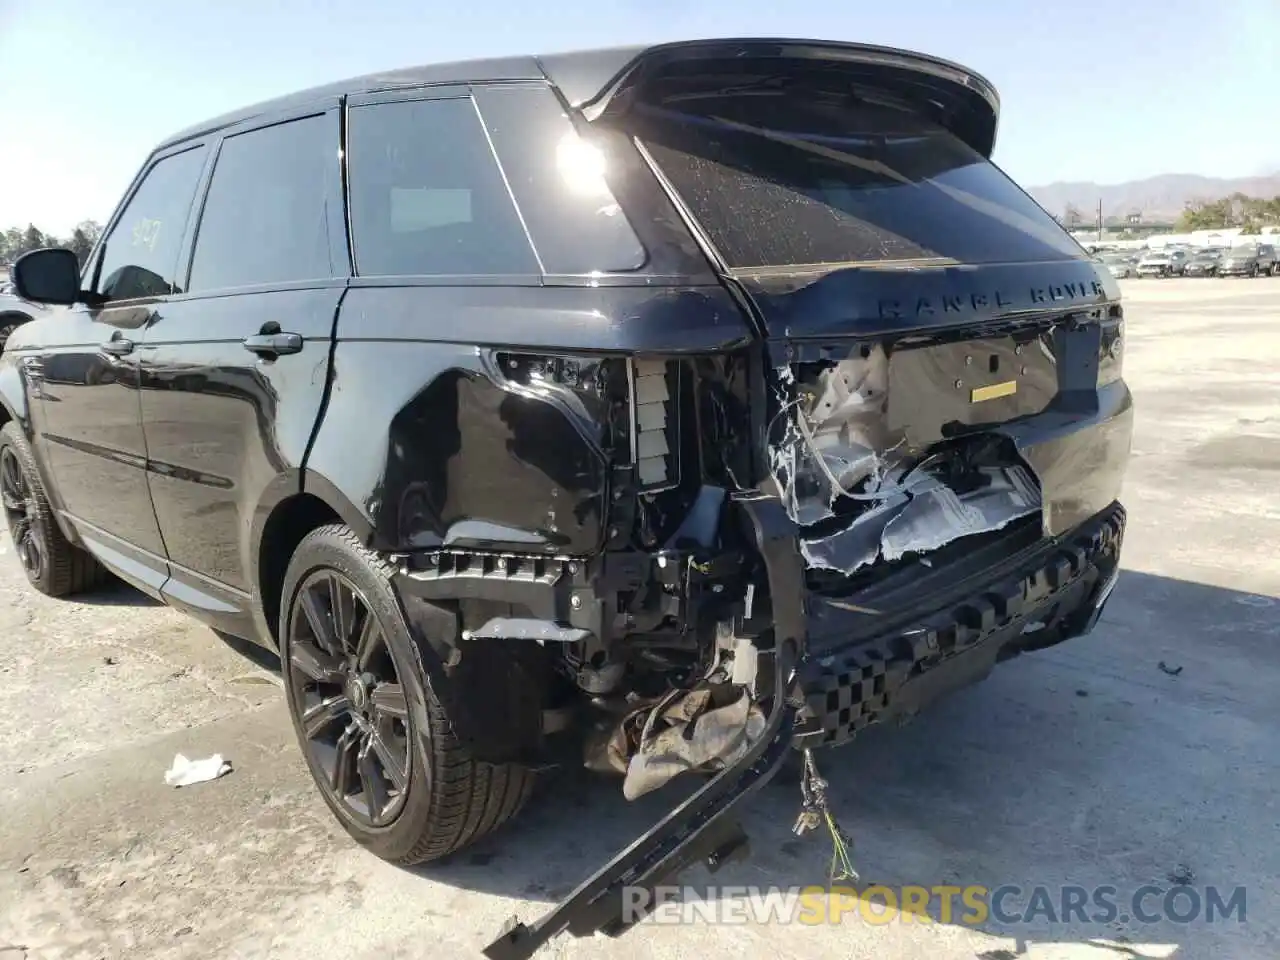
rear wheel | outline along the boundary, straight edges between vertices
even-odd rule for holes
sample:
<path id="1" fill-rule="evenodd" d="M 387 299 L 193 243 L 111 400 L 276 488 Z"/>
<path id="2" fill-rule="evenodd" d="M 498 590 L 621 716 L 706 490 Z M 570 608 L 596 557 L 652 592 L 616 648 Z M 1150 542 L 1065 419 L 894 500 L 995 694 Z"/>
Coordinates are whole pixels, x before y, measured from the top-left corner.
<path id="1" fill-rule="evenodd" d="M 295 729 L 311 773 L 330 809 L 355 840 L 382 858 L 401 864 L 420 863 L 450 854 L 481 838 L 518 813 L 532 790 L 534 774 L 516 764 L 492 764 L 477 760 L 457 737 L 423 669 L 420 654 L 390 585 L 392 569 L 342 524 L 316 529 L 301 542 L 290 563 L 284 586 L 280 631 L 286 693 Z"/>
<path id="2" fill-rule="evenodd" d="M 4 352 L 3 351 L 11 334 L 29 318 L 22 317 L 15 317 L 11 315 L 0 319 L 0 352 Z"/>
<path id="3" fill-rule="evenodd" d="M 10 421 L 0 431 L 0 503 L 17 555 L 29 582 L 39 591 L 50 596 L 63 596 L 83 591 L 99 584 L 105 579 L 105 572 L 91 555 L 68 541 L 55 521 L 26 439 L 17 423 Z"/>

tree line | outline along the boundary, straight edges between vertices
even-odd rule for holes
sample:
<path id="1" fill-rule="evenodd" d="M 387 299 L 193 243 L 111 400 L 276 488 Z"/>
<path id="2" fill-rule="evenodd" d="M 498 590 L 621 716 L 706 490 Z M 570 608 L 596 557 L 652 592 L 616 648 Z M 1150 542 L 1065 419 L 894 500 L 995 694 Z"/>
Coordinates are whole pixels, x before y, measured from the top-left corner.
<path id="1" fill-rule="evenodd" d="M 1263 226 L 1280 225 L 1280 196 L 1267 199 L 1249 197 L 1239 193 L 1215 200 L 1201 200 L 1189 202 L 1181 215 L 1177 225 L 1181 232 L 1235 228 L 1243 228 L 1245 233 L 1255 233 Z"/>
<path id="2" fill-rule="evenodd" d="M 81 264 L 86 261 L 103 229 L 97 221 L 85 220 L 75 226 L 69 237 L 59 237 L 52 233 L 42 231 L 33 224 L 29 224 L 25 227 L 12 227 L 0 233 L 0 265 L 10 264 L 27 252 L 46 247 L 64 247 L 75 252 Z"/>

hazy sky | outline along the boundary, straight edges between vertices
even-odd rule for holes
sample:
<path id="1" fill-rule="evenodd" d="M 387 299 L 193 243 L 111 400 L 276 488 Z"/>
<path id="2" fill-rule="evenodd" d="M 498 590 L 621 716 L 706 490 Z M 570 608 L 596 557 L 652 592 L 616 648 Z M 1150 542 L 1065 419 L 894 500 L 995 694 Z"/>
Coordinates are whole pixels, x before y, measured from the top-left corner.
<path id="1" fill-rule="evenodd" d="M 1003 111 L 996 160 L 1026 186 L 1067 178 L 1114 182 L 1170 171 L 1235 176 L 1280 171 L 1280 0 L 902 0 L 554 0 L 550 2 L 390 0 L 0 0 L 0 226 L 30 222 L 61 233 L 83 218 L 105 220 L 150 148 L 168 134 L 228 109 L 311 85 L 382 69 L 440 60 L 711 36 L 792 36 L 843 39 L 908 47 L 959 61 L 987 76 L 1001 92 Z"/>

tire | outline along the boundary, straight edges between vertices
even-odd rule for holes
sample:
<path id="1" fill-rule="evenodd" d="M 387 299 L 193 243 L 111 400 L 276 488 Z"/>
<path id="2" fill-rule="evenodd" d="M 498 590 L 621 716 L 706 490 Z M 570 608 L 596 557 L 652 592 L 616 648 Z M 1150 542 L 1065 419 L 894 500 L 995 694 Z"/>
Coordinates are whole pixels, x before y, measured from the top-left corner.
<path id="1" fill-rule="evenodd" d="M 391 585 L 392 567 L 362 545 L 356 535 L 342 523 L 320 527 L 302 540 L 289 563 L 283 590 L 279 634 L 286 695 L 296 735 L 316 785 L 333 814 L 355 840 L 381 858 L 405 866 L 445 857 L 479 840 L 515 816 L 531 794 L 536 775 L 518 764 L 493 764 L 478 760 L 456 734 L 424 670 L 418 648 Z M 355 603 L 339 602 L 343 612 L 333 618 L 333 592 L 319 631 L 313 627 L 316 607 L 335 582 Z M 407 760 L 407 774 L 398 778 L 406 785 L 397 789 L 386 754 Z M 371 651 L 361 667 L 352 665 L 362 638 L 381 634 L 366 645 Z M 341 633 L 351 639 L 336 656 L 324 645 Z M 353 785 L 358 779 L 361 801 L 353 800 L 354 790 L 335 789 L 335 780 Z M 378 762 L 367 780 L 364 764 L 369 757 Z M 332 767 L 327 764 L 327 739 L 333 738 Z M 399 686 L 384 678 L 391 669 Z M 327 658 L 316 664 L 316 651 Z M 355 604 L 364 604 L 363 619 Z"/>
<path id="2" fill-rule="evenodd" d="M 11 334 L 20 326 L 28 320 L 20 317 L 16 319 L 11 315 L 0 319 L 0 353 L 2 353 Z"/>
<path id="3" fill-rule="evenodd" d="M 28 443 L 18 423 L 11 421 L 0 430 L 0 491 L 3 495 L 2 508 L 13 543 L 28 580 L 39 592 L 52 597 L 68 596 L 100 585 L 106 578 L 106 572 L 88 552 L 70 543 L 59 528 L 47 498 Z"/>

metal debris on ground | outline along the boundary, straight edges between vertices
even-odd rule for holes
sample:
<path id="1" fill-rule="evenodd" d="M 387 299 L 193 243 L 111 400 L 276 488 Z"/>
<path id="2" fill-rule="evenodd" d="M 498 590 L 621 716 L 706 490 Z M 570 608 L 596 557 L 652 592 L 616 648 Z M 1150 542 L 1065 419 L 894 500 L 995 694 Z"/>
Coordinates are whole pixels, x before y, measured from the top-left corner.
<path id="1" fill-rule="evenodd" d="M 818 773 L 811 749 L 804 750 L 804 767 L 801 778 L 802 807 L 792 831 L 798 836 L 803 836 L 825 824 L 832 840 L 832 856 L 829 874 L 829 886 L 838 881 L 858 882 L 859 876 L 852 862 L 853 839 L 840 828 L 830 808 L 826 792 L 829 785 Z"/>
<path id="2" fill-rule="evenodd" d="M 232 765 L 219 753 L 203 759 L 191 760 L 181 754 L 177 754 L 170 768 L 164 775 L 166 786 L 181 787 L 214 780 L 232 771 Z"/>

